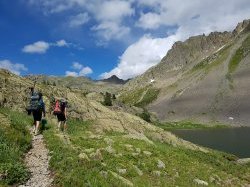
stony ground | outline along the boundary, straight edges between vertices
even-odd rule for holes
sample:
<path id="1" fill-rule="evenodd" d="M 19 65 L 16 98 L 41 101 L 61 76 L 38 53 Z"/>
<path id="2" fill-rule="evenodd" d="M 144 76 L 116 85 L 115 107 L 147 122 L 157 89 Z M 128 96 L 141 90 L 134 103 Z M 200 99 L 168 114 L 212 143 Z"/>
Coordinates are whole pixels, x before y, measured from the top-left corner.
<path id="1" fill-rule="evenodd" d="M 26 184 L 19 186 L 22 187 L 46 187 L 50 186 L 53 180 L 53 179 L 49 170 L 49 161 L 50 157 L 48 155 L 48 151 L 46 147 L 44 141 L 43 136 L 44 135 L 40 134 L 36 136 L 33 136 L 32 145 L 32 149 L 27 153 L 25 157 L 25 161 L 30 172 L 31 172 L 31 176 L 29 180 L 28 180 Z"/>

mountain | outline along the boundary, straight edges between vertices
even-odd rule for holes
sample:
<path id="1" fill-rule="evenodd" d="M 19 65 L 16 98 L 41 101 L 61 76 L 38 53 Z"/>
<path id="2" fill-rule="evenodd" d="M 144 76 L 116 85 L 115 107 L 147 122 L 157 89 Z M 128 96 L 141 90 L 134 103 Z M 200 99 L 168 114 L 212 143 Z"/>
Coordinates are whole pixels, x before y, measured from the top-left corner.
<path id="1" fill-rule="evenodd" d="M 202 35 L 191 37 L 187 40 L 183 42 L 176 42 L 159 64 L 149 69 L 148 71 L 125 84 L 119 99 L 130 104 L 137 105 L 142 105 L 157 116 L 162 121 L 170 121 L 191 120 L 205 122 L 214 122 L 231 123 L 235 125 L 249 125 L 250 117 L 250 99 L 249 85 L 250 75 L 250 20 L 245 20 L 237 25 L 237 27 L 231 32 L 213 32 L 207 36 Z M 149 80 L 154 79 L 153 83 Z"/>
<path id="2" fill-rule="evenodd" d="M 102 82 L 105 82 L 115 84 L 124 84 L 128 81 L 119 78 L 115 75 L 112 75 L 112 76 L 106 79 L 99 80 Z"/>
<path id="3" fill-rule="evenodd" d="M 24 77 L 26 78 L 37 83 L 38 83 L 46 85 L 52 85 L 60 87 L 64 87 L 72 89 L 80 89 L 87 93 L 90 92 L 96 91 L 101 92 L 106 92 L 117 93 L 121 86 L 122 85 L 105 82 L 101 82 L 92 80 L 86 77 L 80 76 L 82 77 L 74 77 L 70 76 L 64 77 L 55 76 L 37 75 L 29 75 Z"/>

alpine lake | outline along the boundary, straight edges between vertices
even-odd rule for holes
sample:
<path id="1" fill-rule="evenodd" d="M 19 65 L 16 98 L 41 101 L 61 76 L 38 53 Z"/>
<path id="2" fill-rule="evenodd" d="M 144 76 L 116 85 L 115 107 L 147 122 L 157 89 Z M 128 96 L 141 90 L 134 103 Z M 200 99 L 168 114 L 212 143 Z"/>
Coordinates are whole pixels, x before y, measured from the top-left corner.
<path id="1" fill-rule="evenodd" d="M 233 154 L 240 158 L 249 158 L 250 156 L 250 127 L 239 127 L 235 128 L 229 128 L 207 129 L 185 129 L 171 130 L 172 133 L 183 139 L 202 146 L 221 151 Z"/>

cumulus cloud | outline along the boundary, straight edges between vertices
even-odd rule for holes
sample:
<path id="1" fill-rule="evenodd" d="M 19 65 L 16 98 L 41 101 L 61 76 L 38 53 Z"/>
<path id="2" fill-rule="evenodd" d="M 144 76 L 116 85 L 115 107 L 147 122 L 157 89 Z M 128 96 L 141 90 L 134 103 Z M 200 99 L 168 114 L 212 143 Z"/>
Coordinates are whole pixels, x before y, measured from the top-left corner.
<path id="1" fill-rule="evenodd" d="M 65 74 L 65 76 L 69 76 L 76 77 L 78 76 L 78 73 L 76 72 L 70 71 L 66 71 Z"/>
<path id="2" fill-rule="evenodd" d="M 119 77 L 123 79 L 127 79 L 133 77 L 134 77 L 144 72 L 149 68 L 155 65 L 160 62 L 161 59 L 165 56 L 166 52 L 171 46 L 175 40 L 175 38 L 174 37 L 164 38 L 158 38 L 154 39 L 149 35 L 145 35 L 137 42 L 128 47 L 126 50 L 120 58 L 120 62 L 117 67 L 110 71 L 111 72 L 106 72 L 101 75 L 101 78 L 107 78 L 113 75 L 117 75 Z"/>
<path id="3" fill-rule="evenodd" d="M 161 20 L 161 16 L 158 14 L 149 12 L 149 13 L 144 14 L 142 13 L 137 23 L 136 24 L 137 26 L 142 28 L 145 29 L 156 29 L 160 26 L 162 21 Z"/>
<path id="4" fill-rule="evenodd" d="M 70 67 L 73 69 L 78 70 L 76 71 L 66 71 L 65 74 L 67 76 L 71 76 L 75 77 L 82 76 L 86 76 L 93 73 L 93 70 L 89 67 L 88 66 L 84 67 L 83 65 L 78 62 L 73 62 L 72 66 Z"/>
<path id="5" fill-rule="evenodd" d="M 78 27 L 88 22 L 91 16 L 95 21 L 97 23 L 91 26 L 91 30 L 96 32 L 96 36 L 102 40 L 106 41 L 115 40 L 120 40 L 130 32 L 130 28 L 124 24 L 124 19 L 132 16 L 135 12 L 135 8 L 131 7 L 134 0 L 95 0 L 86 2 L 86 0 L 56 0 L 52 1 L 48 0 L 37 1 L 31 0 L 28 2 L 32 5 L 36 5 L 42 8 L 45 14 L 53 14 L 65 11 L 70 9 L 74 10 L 75 9 L 80 10 L 86 12 L 71 17 L 68 25 L 72 28 Z"/>
<path id="6" fill-rule="evenodd" d="M 113 21 L 117 23 L 121 22 L 124 17 L 133 15 L 134 14 L 134 10 L 132 7 L 131 1 L 117 0 L 112 0 L 110 1 L 104 1 L 101 3 L 96 3 L 94 9 L 90 9 L 94 14 L 97 20 L 106 21 Z"/>
<path id="7" fill-rule="evenodd" d="M 89 13 L 81 13 L 77 15 L 70 18 L 69 25 L 71 27 L 79 27 L 83 25 L 88 22 L 90 18 L 88 14 Z"/>
<path id="8" fill-rule="evenodd" d="M 6 69 L 17 75 L 19 75 L 22 73 L 20 72 L 27 71 L 29 70 L 23 65 L 25 64 L 14 63 L 9 60 L 0 60 L 0 68 Z"/>
<path id="9" fill-rule="evenodd" d="M 78 70 L 79 70 L 83 68 L 83 65 L 78 62 L 73 62 L 72 68 Z"/>
<path id="10" fill-rule="evenodd" d="M 130 17 L 134 14 L 135 10 L 132 6 L 132 1 L 114 0 L 110 0 L 112 1 L 104 1 L 101 3 L 95 3 L 95 6 L 90 7 L 88 11 L 91 11 L 98 23 L 94 26 L 93 26 L 91 30 L 96 31 L 98 37 L 99 36 L 103 41 L 118 40 L 122 39 L 131 32 L 129 27 L 124 25 L 123 21 L 126 17 Z"/>
<path id="11" fill-rule="evenodd" d="M 93 73 L 92 69 L 89 67 L 83 67 L 79 73 L 79 76 L 85 76 Z"/>
<path id="12" fill-rule="evenodd" d="M 68 46 L 69 44 L 64 40 L 60 40 L 56 42 L 55 45 L 55 46 L 60 47 Z"/>
<path id="13" fill-rule="evenodd" d="M 35 53 L 42 54 L 46 53 L 48 49 L 52 46 L 61 47 L 69 46 L 69 44 L 64 40 L 60 40 L 54 43 L 50 43 L 43 41 L 38 41 L 32 44 L 25 45 L 22 50 L 22 52 L 27 53 Z"/>
<path id="14" fill-rule="evenodd" d="M 92 31 L 93 30 L 98 32 L 96 33 L 104 39 L 104 41 L 108 41 L 112 39 L 120 39 L 126 35 L 130 32 L 130 28 L 128 27 L 122 26 L 114 22 L 104 22 L 96 26 L 92 27 Z"/>
<path id="15" fill-rule="evenodd" d="M 24 48 L 22 50 L 23 52 L 28 53 L 41 53 L 39 54 L 47 53 L 45 52 L 49 49 L 50 45 L 49 43 L 42 41 L 37 41 L 39 42 L 35 42 L 35 43 L 24 46 Z"/>

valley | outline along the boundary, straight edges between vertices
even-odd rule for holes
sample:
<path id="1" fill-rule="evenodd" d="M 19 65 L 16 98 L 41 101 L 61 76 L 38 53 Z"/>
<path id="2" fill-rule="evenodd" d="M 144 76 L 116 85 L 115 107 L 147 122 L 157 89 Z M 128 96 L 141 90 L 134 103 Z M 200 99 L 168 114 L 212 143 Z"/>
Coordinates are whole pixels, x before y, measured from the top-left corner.
<path id="1" fill-rule="evenodd" d="M 250 19 L 239 23 L 233 32 L 215 32 L 208 35 L 193 36 L 184 42 L 176 42 L 160 63 L 150 69 L 143 74 L 125 82 L 114 75 L 109 79 L 96 81 L 83 77 L 61 77 L 38 75 L 19 76 L 5 69 L 0 69 L 0 154 L 0 186 L 19 185 L 29 186 L 27 182 L 33 174 L 25 159 L 31 150 L 34 143 L 30 129 L 32 125 L 32 117 L 27 115 L 26 109 L 29 99 L 30 86 L 42 93 L 46 108 L 46 115 L 47 123 L 41 132 L 44 138 L 46 157 L 46 179 L 54 186 L 204 186 L 250 186 L 250 164 L 249 159 L 241 160 L 246 157 L 250 157 L 249 152 L 245 151 L 249 141 L 250 109 L 249 92 L 250 84 Z M 52 115 L 54 98 L 65 98 L 68 103 L 68 132 L 61 132 L 56 129 L 57 125 L 56 117 Z M 240 152 L 228 148 L 242 147 Z"/>

